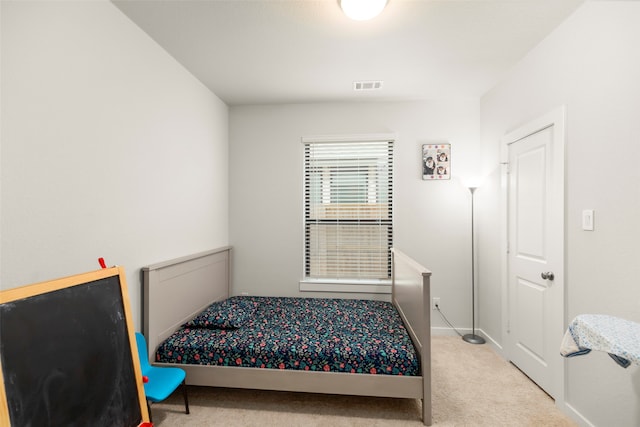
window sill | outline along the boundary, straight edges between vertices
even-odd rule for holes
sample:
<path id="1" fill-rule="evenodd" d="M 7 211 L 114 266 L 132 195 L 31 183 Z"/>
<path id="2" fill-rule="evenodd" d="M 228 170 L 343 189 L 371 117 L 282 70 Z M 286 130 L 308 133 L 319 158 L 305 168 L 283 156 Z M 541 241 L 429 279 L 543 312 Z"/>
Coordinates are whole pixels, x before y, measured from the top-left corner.
<path id="1" fill-rule="evenodd" d="M 391 294 L 392 287 L 390 280 L 330 280 L 306 279 L 299 282 L 299 290 L 302 292 L 334 292 L 378 294 Z"/>

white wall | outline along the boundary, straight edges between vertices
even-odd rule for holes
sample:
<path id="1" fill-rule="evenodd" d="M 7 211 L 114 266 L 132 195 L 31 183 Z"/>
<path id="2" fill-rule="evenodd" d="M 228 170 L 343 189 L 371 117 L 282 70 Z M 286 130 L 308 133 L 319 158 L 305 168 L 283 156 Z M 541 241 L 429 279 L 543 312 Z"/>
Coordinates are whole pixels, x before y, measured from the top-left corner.
<path id="1" fill-rule="evenodd" d="M 125 266 L 135 325 L 140 328 L 140 267 L 153 263 L 228 244 L 228 108 L 108 1 L 2 2 L 2 12 L 1 255 L 1 288 L 8 288 L 98 269 L 97 259 L 104 256 L 108 264 Z"/>
<path id="2" fill-rule="evenodd" d="M 637 164 L 640 154 L 640 2 L 609 1 L 586 3 L 521 62 L 508 77 L 481 100 L 484 171 L 491 173 L 490 185 L 483 197 L 481 251 L 498 254 L 500 244 L 493 237 L 501 228 L 489 219 L 499 217 L 499 142 L 501 136 L 520 125 L 560 105 L 567 105 L 566 219 L 566 322 L 581 313 L 604 313 L 640 322 L 640 222 L 640 169 Z M 640 369 L 636 366 L 623 370 L 604 353 L 593 353 L 565 361 L 567 374 L 566 409 L 584 425 L 628 427 L 640 425 Z M 502 338 L 502 319 L 495 303 L 500 293 L 500 257 L 491 256 L 480 265 L 481 328 L 499 342 Z M 595 231 L 581 231 L 581 211 L 587 208 L 595 209 Z"/>
<path id="3" fill-rule="evenodd" d="M 471 328 L 470 281 L 470 192 L 460 184 L 458 177 L 474 171 L 478 152 L 479 118 L 479 100 L 429 102 L 328 104 L 232 107 L 230 111 L 230 241 L 234 248 L 233 275 L 233 289 L 236 294 L 245 291 L 255 295 L 300 296 L 298 283 L 303 273 L 303 147 L 300 137 L 315 135 L 384 133 L 396 133 L 395 160 L 394 242 L 397 247 L 433 271 L 433 296 L 440 296 L 444 312 L 455 326 Z M 454 179 L 448 181 L 428 182 L 421 179 L 421 145 L 433 141 L 449 141 L 452 145 L 452 164 Z M 439 316 L 434 316 L 434 325 L 438 327 L 444 324 Z"/>

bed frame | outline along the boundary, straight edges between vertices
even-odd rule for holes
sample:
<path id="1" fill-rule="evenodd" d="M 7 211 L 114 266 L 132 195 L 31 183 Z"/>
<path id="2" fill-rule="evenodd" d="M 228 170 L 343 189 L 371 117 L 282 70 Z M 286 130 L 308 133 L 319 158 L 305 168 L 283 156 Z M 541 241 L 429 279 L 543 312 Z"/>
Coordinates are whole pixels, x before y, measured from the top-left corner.
<path id="1" fill-rule="evenodd" d="M 283 370 L 203 365 L 180 365 L 187 373 L 186 382 L 191 385 L 317 393 L 422 399 L 422 418 L 425 425 L 432 425 L 431 390 L 430 280 L 431 272 L 398 250 L 392 249 L 392 256 L 392 302 L 399 312 L 417 350 L 421 364 L 421 376 L 402 376 Z M 230 267 L 231 247 L 224 247 L 148 266 L 142 269 L 144 310 L 143 330 L 148 342 L 149 356 L 153 364 L 155 351 L 160 343 L 186 322 L 212 303 L 230 297 Z M 158 366 L 171 365 L 154 363 Z"/>

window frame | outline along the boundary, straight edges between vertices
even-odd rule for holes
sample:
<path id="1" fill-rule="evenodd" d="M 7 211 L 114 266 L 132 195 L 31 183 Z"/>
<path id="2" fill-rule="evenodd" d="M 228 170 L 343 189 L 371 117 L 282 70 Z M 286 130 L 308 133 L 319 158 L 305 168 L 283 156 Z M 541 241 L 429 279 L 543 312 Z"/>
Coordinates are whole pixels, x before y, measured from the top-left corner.
<path id="1" fill-rule="evenodd" d="M 395 146 L 396 134 L 360 134 L 358 135 L 340 135 L 303 137 L 301 141 L 303 146 L 302 207 L 303 214 L 302 229 L 302 278 L 299 283 L 299 291 L 324 292 L 339 292 L 360 293 L 391 294 L 391 273 L 387 279 L 357 278 L 343 278 L 339 279 L 329 278 L 317 278 L 307 277 L 307 260 L 306 233 L 307 221 L 305 216 L 306 196 L 305 190 L 307 169 L 304 155 L 307 144 L 320 143 L 342 142 L 349 143 L 384 142 L 390 143 Z M 391 164 L 390 206 L 391 212 L 390 216 L 391 224 L 391 246 L 393 246 L 394 211 L 393 206 L 393 194 L 394 180 L 393 167 L 394 157 L 391 153 Z M 390 253 L 388 269 L 391 269 Z"/>

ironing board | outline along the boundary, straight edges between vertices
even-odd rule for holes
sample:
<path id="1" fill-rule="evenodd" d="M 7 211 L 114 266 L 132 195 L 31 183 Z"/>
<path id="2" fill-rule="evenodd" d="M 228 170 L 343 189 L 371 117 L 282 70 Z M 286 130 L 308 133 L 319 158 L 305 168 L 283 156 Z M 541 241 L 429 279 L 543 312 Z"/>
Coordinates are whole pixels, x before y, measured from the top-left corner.
<path id="1" fill-rule="evenodd" d="M 640 323 L 635 322 L 607 315 L 591 314 L 577 315 L 570 324 L 565 334 L 561 345 L 560 354 L 565 357 L 571 357 L 586 354 L 593 350 L 607 352 L 616 363 L 625 368 L 632 363 L 640 365 Z"/>

